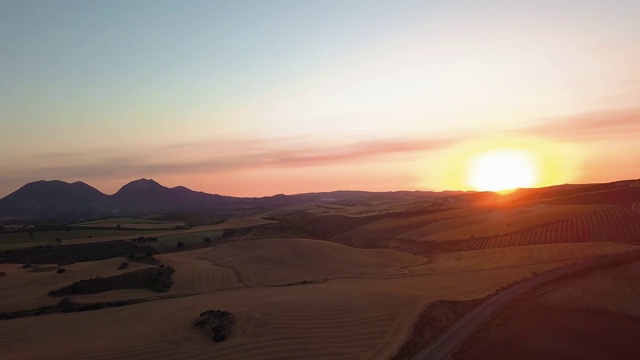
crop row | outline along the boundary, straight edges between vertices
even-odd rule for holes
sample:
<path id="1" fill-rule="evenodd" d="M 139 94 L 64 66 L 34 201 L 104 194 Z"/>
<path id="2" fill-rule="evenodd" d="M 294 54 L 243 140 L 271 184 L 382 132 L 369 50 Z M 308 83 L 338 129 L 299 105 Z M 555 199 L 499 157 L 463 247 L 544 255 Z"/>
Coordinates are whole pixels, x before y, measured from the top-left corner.
<path id="1" fill-rule="evenodd" d="M 442 251 L 460 251 L 517 246 L 556 243 L 604 241 L 629 242 L 640 242 L 640 213 L 627 206 L 619 206 L 545 224 L 532 227 L 511 233 L 495 236 L 443 242 L 435 244 L 436 249 Z"/>
<path id="2" fill-rule="evenodd" d="M 21 249 L 0 251 L 0 262 L 9 262 L 31 264 L 66 264 L 70 263 L 102 260 L 134 254 L 151 253 L 157 253 L 153 247 L 146 245 L 139 245 L 126 241 L 119 240 L 105 242 L 52 246 L 43 246 Z"/>

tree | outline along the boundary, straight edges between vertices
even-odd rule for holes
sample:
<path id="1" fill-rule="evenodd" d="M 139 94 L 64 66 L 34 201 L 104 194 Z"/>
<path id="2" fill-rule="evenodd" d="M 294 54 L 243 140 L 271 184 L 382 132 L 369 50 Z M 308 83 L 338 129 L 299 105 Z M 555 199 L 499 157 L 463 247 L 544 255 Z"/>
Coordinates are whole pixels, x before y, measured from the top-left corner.
<path id="1" fill-rule="evenodd" d="M 204 242 L 206 243 L 210 243 L 212 241 L 210 237 L 206 237 L 205 239 L 204 237 Z"/>
<path id="2" fill-rule="evenodd" d="M 176 246 L 178 247 L 176 248 L 180 248 L 179 249 L 184 247 L 184 243 L 182 242 L 178 242 Z"/>

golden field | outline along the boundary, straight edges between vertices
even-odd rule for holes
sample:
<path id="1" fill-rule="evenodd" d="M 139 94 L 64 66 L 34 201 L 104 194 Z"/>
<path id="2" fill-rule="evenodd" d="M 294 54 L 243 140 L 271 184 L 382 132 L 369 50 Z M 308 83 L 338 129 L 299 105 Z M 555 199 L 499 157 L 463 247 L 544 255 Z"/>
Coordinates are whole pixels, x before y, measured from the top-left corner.
<path id="1" fill-rule="evenodd" d="M 162 262 L 175 268 L 174 285 L 168 294 L 179 297 L 96 311 L 40 316 L 0 321 L 0 345 L 5 359 L 67 358 L 116 359 L 159 359 L 204 358 L 231 359 L 243 358 L 262 359 L 302 358 L 387 359 L 400 347 L 410 332 L 417 316 L 428 303 L 441 299 L 471 299 L 486 296 L 502 286 L 527 276 L 588 257 L 630 250 L 634 246 L 615 244 L 559 244 L 463 252 L 424 257 L 391 250 L 364 250 L 319 240 L 301 239 L 264 239 L 229 242 L 215 247 L 157 255 Z M 47 297 L 47 291 L 83 278 L 114 274 L 121 259 L 68 265 L 69 273 L 30 272 L 15 265 L 2 265 L 10 271 L 0 281 L 4 295 L 2 305 L 5 311 L 53 303 L 58 300 Z M 215 345 L 203 334 L 192 328 L 192 322 L 199 313 L 211 309 L 224 309 L 237 315 L 237 321 L 230 340 Z M 72 301 L 85 302 L 138 298 L 153 298 L 158 295 L 144 290 L 118 290 L 100 294 L 71 296 Z M 20 287 L 21 291 L 5 292 Z"/>

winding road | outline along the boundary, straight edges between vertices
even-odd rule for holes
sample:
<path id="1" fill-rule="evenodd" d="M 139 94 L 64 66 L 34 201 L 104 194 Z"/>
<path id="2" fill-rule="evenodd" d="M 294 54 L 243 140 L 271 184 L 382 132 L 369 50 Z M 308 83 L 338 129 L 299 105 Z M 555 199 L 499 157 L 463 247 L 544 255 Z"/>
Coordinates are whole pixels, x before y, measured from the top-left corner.
<path id="1" fill-rule="evenodd" d="M 481 325 L 488 320 L 490 316 L 504 304 L 515 297 L 528 291 L 536 286 L 555 279 L 561 276 L 588 268 L 591 264 L 588 260 L 580 263 L 569 265 L 534 277 L 523 281 L 514 286 L 495 295 L 467 314 L 450 328 L 434 342 L 414 356 L 412 360 L 429 360 L 446 359 Z"/>

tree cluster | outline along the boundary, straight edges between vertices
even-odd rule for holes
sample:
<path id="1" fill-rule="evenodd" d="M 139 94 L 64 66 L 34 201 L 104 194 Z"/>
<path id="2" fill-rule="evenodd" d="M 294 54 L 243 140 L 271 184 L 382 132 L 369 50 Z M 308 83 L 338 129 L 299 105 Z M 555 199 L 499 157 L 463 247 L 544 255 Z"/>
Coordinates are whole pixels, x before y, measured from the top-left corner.
<path id="1" fill-rule="evenodd" d="M 206 328 L 210 334 L 212 341 L 217 342 L 225 341 L 230 335 L 235 318 L 233 314 L 223 310 L 209 310 L 200 314 L 198 319 L 194 323 L 194 328 Z"/>

